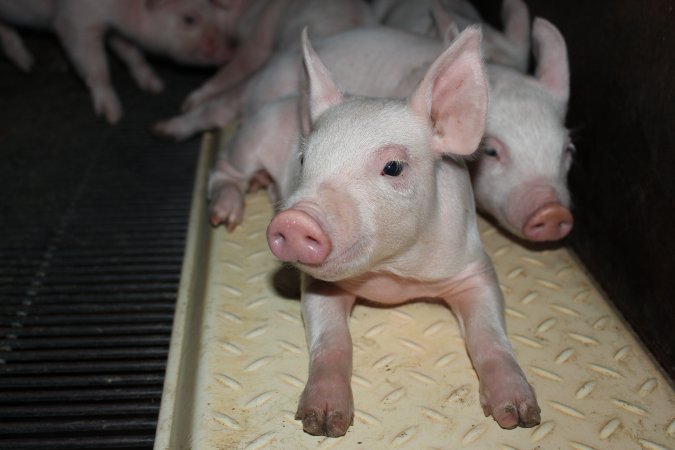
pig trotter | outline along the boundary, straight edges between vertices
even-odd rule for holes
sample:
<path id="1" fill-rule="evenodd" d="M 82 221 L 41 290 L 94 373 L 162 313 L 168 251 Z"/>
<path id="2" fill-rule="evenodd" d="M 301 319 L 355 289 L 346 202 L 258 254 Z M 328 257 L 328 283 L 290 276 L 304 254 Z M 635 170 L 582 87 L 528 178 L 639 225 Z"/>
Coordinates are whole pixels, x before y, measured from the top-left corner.
<path id="1" fill-rule="evenodd" d="M 296 420 L 302 420 L 304 432 L 314 435 L 322 435 L 330 437 L 339 437 L 344 435 L 353 423 L 353 401 L 351 389 L 347 381 L 336 379 L 309 381 L 303 393 L 295 416 Z"/>
<path id="2" fill-rule="evenodd" d="M 486 416 L 491 415 L 502 428 L 509 429 L 517 427 L 532 427 L 540 424 L 540 410 L 534 392 L 514 359 L 513 361 L 496 361 L 492 364 L 486 364 L 486 368 L 480 381 L 480 397 L 481 405 Z"/>
<path id="3" fill-rule="evenodd" d="M 210 221 L 213 226 L 224 224 L 227 230 L 231 232 L 242 222 L 244 207 L 244 195 L 238 187 L 232 183 L 224 183 L 218 190 L 210 202 L 209 208 L 210 216 Z"/>

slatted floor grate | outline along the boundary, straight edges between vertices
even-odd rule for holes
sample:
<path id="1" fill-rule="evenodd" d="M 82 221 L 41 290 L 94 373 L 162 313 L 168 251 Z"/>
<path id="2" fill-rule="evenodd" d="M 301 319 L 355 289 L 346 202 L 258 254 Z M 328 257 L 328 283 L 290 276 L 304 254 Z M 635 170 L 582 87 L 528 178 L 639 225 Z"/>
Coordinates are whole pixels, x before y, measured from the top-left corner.
<path id="1" fill-rule="evenodd" d="M 3 229 L 0 241 L 0 449 L 152 449 L 156 427 L 183 253 L 198 145 L 197 140 L 181 145 L 163 142 L 148 136 L 143 140 L 117 132 L 110 134 L 92 161 L 67 212 L 55 224 L 53 230 Z"/>

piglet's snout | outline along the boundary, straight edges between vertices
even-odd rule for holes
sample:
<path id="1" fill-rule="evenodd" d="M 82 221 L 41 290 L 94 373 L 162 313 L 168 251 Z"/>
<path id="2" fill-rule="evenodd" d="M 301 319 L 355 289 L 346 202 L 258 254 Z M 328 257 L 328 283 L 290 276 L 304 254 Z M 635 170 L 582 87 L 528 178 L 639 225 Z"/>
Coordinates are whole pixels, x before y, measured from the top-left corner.
<path id="1" fill-rule="evenodd" d="M 281 212 L 274 217 L 268 226 L 267 235 L 268 244 L 273 254 L 282 261 L 291 262 L 296 262 L 307 265 L 318 265 L 324 262 L 331 250 L 332 245 L 330 239 L 319 223 L 308 214 L 303 211 L 292 208 Z"/>
<path id="2" fill-rule="evenodd" d="M 573 226 L 573 218 L 571 212 L 559 203 L 550 203 L 543 206 L 534 212 L 526 222 L 522 230 L 523 235 L 527 238 L 534 241 L 550 241 L 562 239 L 570 232 Z"/>

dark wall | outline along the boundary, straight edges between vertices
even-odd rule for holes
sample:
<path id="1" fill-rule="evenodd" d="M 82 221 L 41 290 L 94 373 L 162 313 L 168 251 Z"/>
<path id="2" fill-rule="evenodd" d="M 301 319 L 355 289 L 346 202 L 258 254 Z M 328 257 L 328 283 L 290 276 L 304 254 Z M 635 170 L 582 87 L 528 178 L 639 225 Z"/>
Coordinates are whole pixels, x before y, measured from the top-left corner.
<path id="1" fill-rule="evenodd" d="M 546 18 L 555 24 L 566 38 L 571 66 L 571 100 L 567 126 L 578 130 L 576 141 L 577 153 L 569 179 L 574 204 L 575 228 L 568 242 L 627 320 L 672 377 L 675 375 L 674 339 L 675 311 L 675 136 L 675 5 L 672 0 L 651 0 L 647 2 L 628 0 L 529 0 L 531 14 Z M 497 18 L 501 1 L 477 1 L 488 18 Z"/>

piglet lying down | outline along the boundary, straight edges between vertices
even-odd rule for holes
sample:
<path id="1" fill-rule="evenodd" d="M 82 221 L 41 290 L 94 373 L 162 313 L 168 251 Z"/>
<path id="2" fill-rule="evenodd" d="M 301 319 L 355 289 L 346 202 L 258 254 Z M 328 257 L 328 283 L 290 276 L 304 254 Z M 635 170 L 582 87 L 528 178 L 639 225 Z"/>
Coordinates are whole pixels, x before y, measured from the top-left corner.
<path id="1" fill-rule="evenodd" d="M 348 324 L 349 314 L 358 297 L 389 306 L 417 298 L 437 298 L 449 305 L 456 314 L 465 337 L 467 349 L 480 380 L 480 397 L 484 412 L 492 415 L 501 427 L 532 426 L 540 422 L 540 410 L 533 392 L 516 360 L 505 333 L 502 296 L 493 266 L 483 249 L 478 232 L 469 175 L 461 156 L 473 153 L 483 135 L 487 106 L 487 85 L 479 53 L 480 31 L 470 27 L 433 63 L 415 92 L 406 101 L 343 96 L 303 35 L 303 48 L 307 77 L 307 104 L 298 118 L 295 100 L 282 99 L 263 108 L 284 110 L 287 114 L 267 114 L 269 142 L 247 138 L 246 121 L 229 149 L 230 156 L 219 160 L 218 179 L 210 179 L 238 215 L 242 210 L 244 189 L 251 183 L 265 183 L 268 174 L 277 188 L 283 205 L 267 227 L 268 244 L 275 256 L 298 267 L 303 272 L 301 303 L 310 355 L 309 374 L 296 414 L 308 434 L 342 436 L 353 421 L 353 400 L 351 388 L 352 346 Z M 307 134 L 292 151 L 273 152 L 269 143 L 293 137 L 276 133 L 303 123 Z"/>

